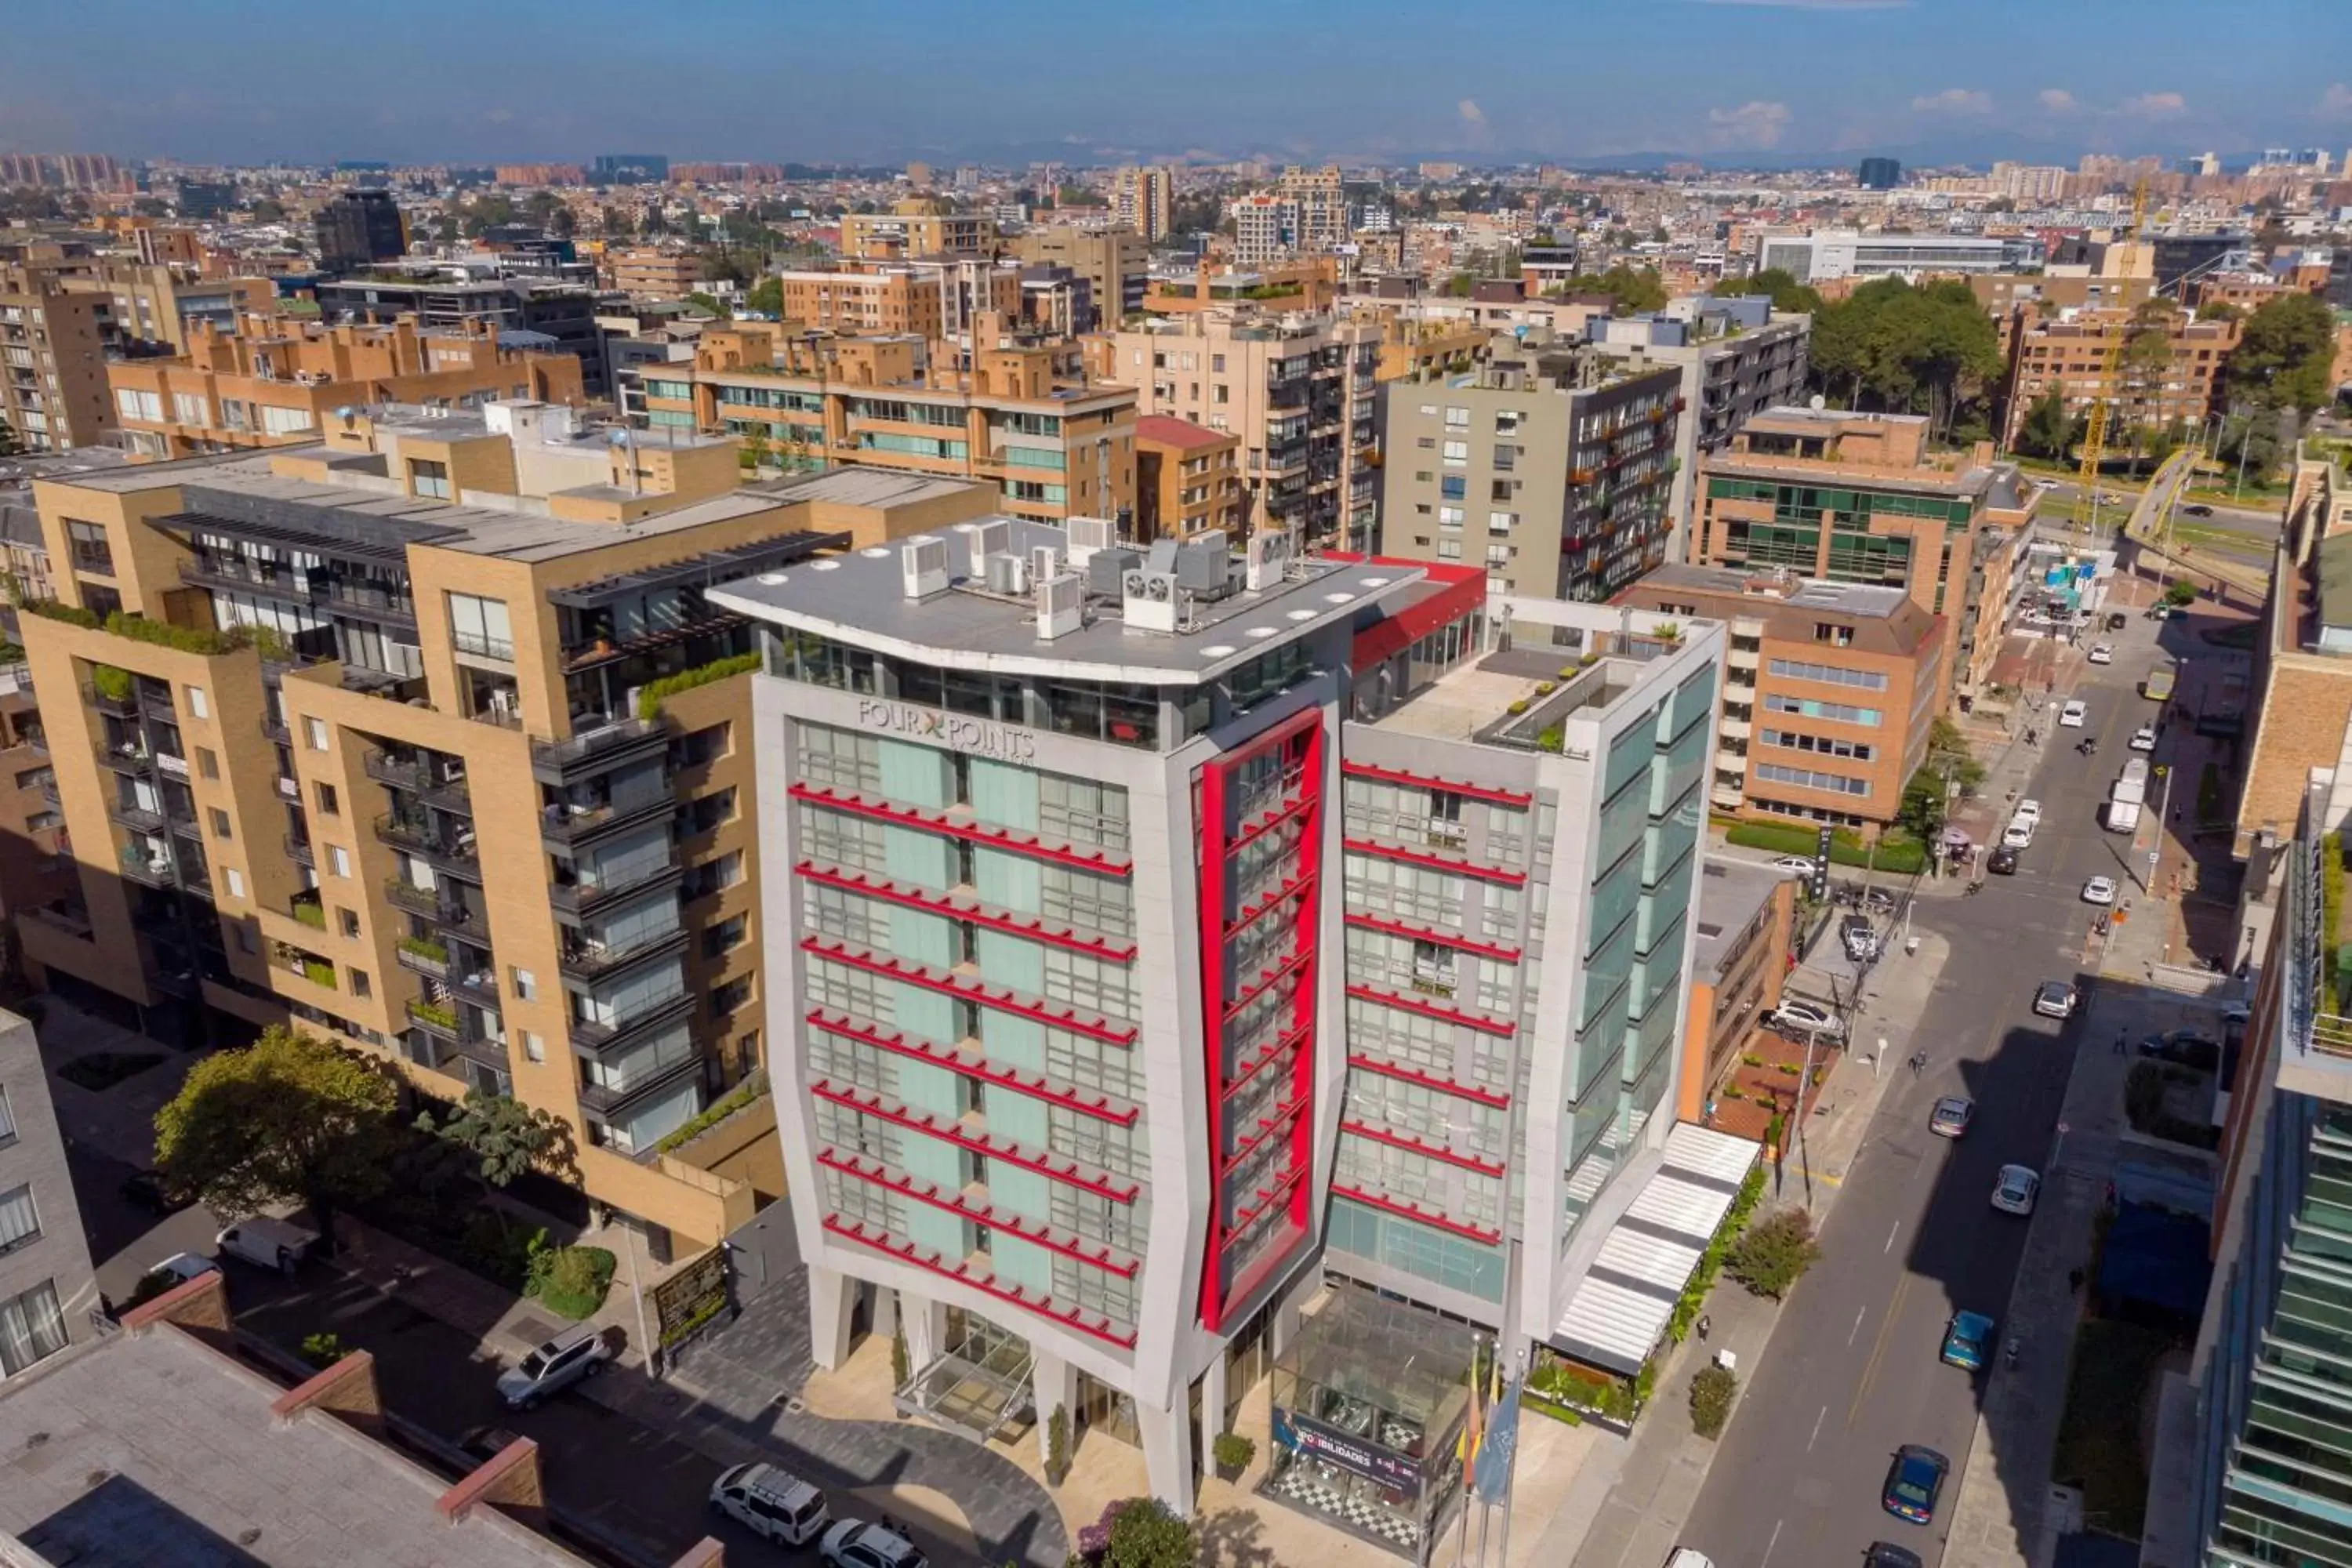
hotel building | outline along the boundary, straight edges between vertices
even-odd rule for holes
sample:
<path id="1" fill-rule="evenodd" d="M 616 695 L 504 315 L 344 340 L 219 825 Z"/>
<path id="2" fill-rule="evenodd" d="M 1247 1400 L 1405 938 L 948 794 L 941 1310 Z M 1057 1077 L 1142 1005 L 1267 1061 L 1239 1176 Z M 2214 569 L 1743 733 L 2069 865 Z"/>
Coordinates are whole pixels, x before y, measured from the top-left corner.
<path id="1" fill-rule="evenodd" d="M 860 1316 L 908 1345 L 900 1405 L 988 1437 L 1024 1415 L 1136 1443 L 1156 1495 L 1189 1511 L 1210 1445 L 1255 1380 L 1302 1340 L 1299 1309 L 1328 1275 L 1416 1303 L 1413 1332 L 1459 1339 L 1463 1319 L 1514 1344 L 1545 1341 L 1630 1374 L 1654 1343 L 1685 1277 L 1625 1286 L 1603 1252 L 1637 1194 L 1693 1168 L 1725 1205 L 1755 1150 L 1674 1124 L 1721 634 L 1715 626 L 1543 600 L 1489 600 L 1482 574 L 1293 553 L 1290 535 L 1261 531 L 1239 557 L 1215 534 L 1129 550 L 1096 519 L 1057 528 L 995 519 L 750 577 L 712 596 L 768 631 L 751 731 L 763 864 L 792 870 L 765 883 L 766 1029 L 820 1365 L 840 1363 Z M 1335 1411 L 1278 1373 L 1274 1494 L 1423 1560 L 1456 1498 L 1460 1386 Z M 1369 1339 L 1350 1350 L 1372 1386 L 1400 1372 Z"/>

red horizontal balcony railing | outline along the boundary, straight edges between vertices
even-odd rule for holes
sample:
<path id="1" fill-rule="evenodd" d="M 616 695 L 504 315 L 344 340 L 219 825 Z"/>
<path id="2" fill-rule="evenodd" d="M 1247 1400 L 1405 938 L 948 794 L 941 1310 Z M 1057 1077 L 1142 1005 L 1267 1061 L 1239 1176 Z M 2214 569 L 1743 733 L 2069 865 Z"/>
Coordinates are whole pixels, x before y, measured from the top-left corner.
<path id="1" fill-rule="evenodd" d="M 1106 851 L 1057 843 L 1015 830 L 957 818 L 948 813 L 869 798 L 857 794 L 804 783 L 793 783 L 787 791 L 792 798 L 861 816 L 898 823 L 1087 870 L 1123 876 L 1132 871 L 1132 859 Z"/>
<path id="2" fill-rule="evenodd" d="M 883 955 L 847 942 L 810 934 L 801 941 L 803 951 L 867 972 L 899 980 L 1027 1018 L 1048 1026 L 1066 1028 L 1111 1045 L 1131 1045 L 1139 1036 L 1136 1027 L 1004 987 L 987 984 L 979 979 L 892 955 Z"/>
<path id="3" fill-rule="evenodd" d="M 1459 1024 L 1491 1035 L 1508 1037 L 1517 1033 L 1516 1024 L 1454 1006 L 1432 998 L 1393 991 L 1360 983 L 1349 983 L 1345 991 L 1349 997 L 1444 1021 Z"/>
<path id="4" fill-rule="evenodd" d="M 1313 1026 L 1311 1021 L 1299 1025 L 1271 1041 L 1255 1056 L 1237 1062 L 1233 1076 L 1226 1080 L 1222 1091 L 1222 1099 L 1229 1100 L 1251 1081 L 1267 1066 L 1294 1055 L 1312 1037 Z"/>
<path id="5" fill-rule="evenodd" d="M 1229 1023 L 1244 1010 L 1275 986 L 1312 961 L 1315 952 L 1311 943 L 1303 943 L 1278 963 L 1261 969 L 1256 978 L 1246 984 L 1225 1007 L 1222 1022 Z"/>
<path id="6" fill-rule="evenodd" d="M 1524 885 L 1527 880 L 1525 873 L 1480 864 L 1462 859 L 1353 837 L 1343 839 L 1344 847 L 1349 851 L 1515 886 Z"/>
<path id="7" fill-rule="evenodd" d="M 1499 1109 L 1507 1109 L 1511 1102 L 1509 1094 L 1469 1085 L 1430 1072 L 1359 1053 L 1350 1053 L 1347 1059 L 1349 1067 L 1402 1081 L 1410 1082 L 1456 1097 Z"/>
<path id="8" fill-rule="evenodd" d="M 1517 807 L 1530 806 L 1533 797 L 1528 794 L 1360 762 L 1343 762 L 1341 772 L 1346 775 L 1436 790 Z"/>
<path id="9" fill-rule="evenodd" d="M 1502 1232 L 1452 1218 L 1415 1201 L 1402 1200 L 1369 1193 L 1335 1182 L 1330 1188 L 1331 1195 L 1348 1198 L 1372 1207 L 1486 1244 L 1499 1243 Z"/>
<path id="10" fill-rule="evenodd" d="M 895 1191 L 904 1196 L 1017 1237 L 1056 1254 L 1121 1277 L 1133 1279 L 1141 1260 L 1104 1244 L 1091 1242 L 1076 1234 L 958 1192 L 942 1191 L 939 1184 L 915 1178 L 879 1161 L 827 1146 L 817 1151 L 817 1163 L 836 1171 Z"/>
<path id="11" fill-rule="evenodd" d="M 1343 918 L 1347 924 L 1410 939 L 1429 942 L 1503 962 L 1517 963 L 1523 955 L 1519 950 L 1475 941 L 1461 934 L 1438 928 L 1426 927 L 1381 916 L 1349 912 Z"/>
<path id="12" fill-rule="evenodd" d="M 1097 1119 L 1123 1126 L 1132 1126 L 1139 1115 L 1139 1107 L 1101 1093 L 1083 1090 L 1039 1073 L 1019 1069 L 957 1046 L 931 1040 L 824 1007 L 812 1008 L 804 1016 L 810 1026 L 866 1044 L 879 1049 L 940 1066 Z"/>
<path id="13" fill-rule="evenodd" d="M 992 1271 L 977 1269 L 967 1260 L 950 1264 L 937 1252 L 865 1223 L 827 1215 L 822 1222 L 826 1232 L 873 1249 L 1075 1329 L 1119 1348 L 1132 1349 L 1137 1341 L 1134 1331 L 1120 1331 L 1107 1316 L 1060 1304 L 1049 1296 L 1020 1286 L 1000 1284 Z"/>
<path id="14" fill-rule="evenodd" d="M 1271 1139 L 1280 1134 L 1311 1101 L 1311 1094 L 1302 1090 L 1255 1119 L 1255 1125 L 1237 1142 L 1222 1163 L 1222 1173 L 1228 1173 Z"/>
<path id="15" fill-rule="evenodd" d="M 1109 1173 L 1065 1156 L 1057 1156 L 991 1133 L 974 1131 L 959 1121 L 916 1110 L 869 1090 L 821 1079 L 810 1086 L 811 1093 L 829 1101 L 950 1142 L 972 1152 L 1024 1168 L 1118 1203 L 1132 1203 L 1139 1192 L 1139 1184 L 1119 1181 Z"/>
<path id="16" fill-rule="evenodd" d="M 1286 1194 L 1307 1176 L 1308 1166 L 1303 1160 L 1285 1167 L 1269 1181 L 1257 1188 L 1251 1202 L 1237 1212 L 1227 1229 L 1229 1237 L 1236 1238 L 1255 1222 L 1278 1205 Z"/>
<path id="17" fill-rule="evenodd" d="M 1228 852 L 1240 849 L 1263 836 L 1298 817 L 1317 803 L 1318 795 L 1302 792 L 1263 812 L 1240 825 L 1227 843 Z"/>
<path id="18" fill-rule="evenodd" d="M 1133 960 L 1138 951 L 1137 943 L 1049 923 L 1040 917 L 1016 913 L 964 898 L 840 868 L 810 858 L 798 862 L 796 871 L 808 880 L 1052 945 L 1119 962 Z"/>
<path id="19" fill-rule="evenodd" d="M 1407 1151 L 1490 1177 L 1500 1177 L 1506 1173 L 1505 1164 L 1456 1152 L 1443 1144 L 1434 1143 L 1410 1133 L 1375 1126 L 1347 1118 L 1339 1123 L 1342 1131 L 1396 1148 Z"/>
<path id="20" fill-rule="evenodd" d="M 1311 858 L 1304 860 L 1304 868 L 1286 881 L 1255 895 L 1241 904 L 1232 921 L 1223 927 L 1223 936 L 1229 939 L 1290 900 L 1302 895 L 1314 885 L 1317 874 Z"/>

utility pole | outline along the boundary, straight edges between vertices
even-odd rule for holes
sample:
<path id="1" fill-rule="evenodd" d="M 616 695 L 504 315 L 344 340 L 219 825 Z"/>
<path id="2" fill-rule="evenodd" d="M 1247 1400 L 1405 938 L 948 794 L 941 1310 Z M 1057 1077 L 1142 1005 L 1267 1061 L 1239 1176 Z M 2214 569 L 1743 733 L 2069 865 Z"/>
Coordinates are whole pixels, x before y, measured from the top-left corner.
<path id="1" fill-rule="evenodd" d="M 2159 866 L 2163 842 L 2168 818 L 2168 803 L 2174 771 L 2170 765 L 2160 764 L 2156 770 L 2161 778 L 2159 806 L 2153 838 L 2153 847 L 2148 853 L 2147 868 L 2143 881 L 2143 892 L 2152 897 L 2154 878 Z"/>

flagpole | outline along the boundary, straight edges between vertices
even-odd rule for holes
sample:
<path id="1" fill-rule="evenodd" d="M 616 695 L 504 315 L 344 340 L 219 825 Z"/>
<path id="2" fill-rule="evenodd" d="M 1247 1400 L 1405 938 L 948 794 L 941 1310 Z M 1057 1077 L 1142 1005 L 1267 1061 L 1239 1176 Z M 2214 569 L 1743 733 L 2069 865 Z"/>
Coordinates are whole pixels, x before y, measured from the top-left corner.
<path id="1" fill-rule="evenodd" d="M 1508 1546 L 1510 1536 L 1511 1516 L 1515 1489 L 1517 1458 L 1518 1445 L 1515 1435 L 1509 1449 L 1506 1472 L 1503 1503 L 1503 1521 L 1498 1552 L 1497 1568 L 1508 1568 Z M 1528 1363 L 1526 1352 L 1522 1349 L 1516 1363 L 1519 1375 L 1514 1382 L 1523 1388 Z"/>
<path id="2" fill-rule="evenodd" d="M 1487 1374 L 1487 1384 L 1492 1392 L 1487 1401 L 1486 1431 L 1482 1435 L 1481 1454 L 1492 1438 L 1496 1412 L 1499 1410 L 1502 1389 L 1500 1384 L 1501 1366 L 1500 1346 L 1502 1342 L 1498 1338 L 1492 1364 Z M 1482 1488 L 1476 1488 L 1475 1474 L 1472 1483 L 1480 1501 L 1480 1522 L 1477 1552 L 1478 1568 L 1486 1568 L 1487 1541 L 1493 1516 L 1493 1502 Z"/>
<path id="3" fill-rule="evenodd" d="M 1460 1483 L 1462 1497 L 1455 1563 L 1457 1568 L 1465 1561 L 1468 1546 L 1468 1525 L 1470 1504 L 1475 1494 L 1471 1483 L 1471 1462 L 1475 1456 L 1475 1435 L 1482 1381 L 1478 1367 L 1478 1336 L 1474 1332 L 1472 1342 L 1473 1361 L 1469 1388 L 1469 1403 L 1465 1412 L 1463 1436 L 1457 1446 L 1461 1465 Z"/>

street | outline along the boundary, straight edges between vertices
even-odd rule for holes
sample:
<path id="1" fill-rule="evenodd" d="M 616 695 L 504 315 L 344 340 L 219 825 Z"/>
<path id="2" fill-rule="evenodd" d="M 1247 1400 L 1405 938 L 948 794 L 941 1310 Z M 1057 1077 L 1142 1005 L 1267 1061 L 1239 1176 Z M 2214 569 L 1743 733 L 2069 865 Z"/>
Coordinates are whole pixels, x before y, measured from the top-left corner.
<path id="1" fill-rule="evenodd" d="M 2049 726 L 2030 792 L 2043 804 L 2042 826 L 2014 877 L 1990 877 L 1979 896 L 1920 899 L 1912 918 L 1947 939 L 1951 952 L 1917 1031 L 1928 1059 L 1916 1077 L 1900 1061 L 1882 1065 L 1900 1078 L 1890 1088 L 1822 1234 L 1823 1257 L 1795 1291 L 1747 1385 L 1681 1540 L 1725 1568 L 1804 1567 L 1856 1560 L 1873 1540 L 1891 1540 L 1938 1563 L 1977 1423 L 1980 1380 L 2017 1378 L 2056 1391 L 2067 1363 L 2064 1334 L 2003 1322 L 1999 1338 L 2021 1334 L 2021 1365 L 1970 1374 L 1938 1361 L 1939 1342 L 1953 1312 L 1969 1309 L 2006 1320 L 2030 1222 L 1991 1208 L 1989 1198 L 2002 1163 L 2050 1171 L 2059 1110 L 2081 1042 L 2101 1029 L 2083 957 L 2095 910 L 2080 900 L 2090 876 L 2115 877 L 2136 900 L 2128 839 L 2101 828 L 2097 809 L 2137 727 L 2156 715 L 2133 688 L 2156 656 L 2157 624 L 2135 618 L 2124 632 L 2096 634 L 2117 647 L 2112 666 L 2080 666 L 2090 723 L 2083 731 Z M 1934 1525 L 1921 1529 L 1884 1512 L 1878 1499 L 1892 1455 L 1904 1444 L 1927 1444 L 1953 1462 Z M 2013 1506 L 2045 1486 L 2047 1451 L 1995 1455 Z M 2034 987 L 2052 978 L 2086 986 L 2085 1007 L 2065 1025 L 2031 1013 Z M 1974 1099 L 1977 1117 L 1964 1140 L 1938 1139 L 1927 1127 L 1932 1102 L 1948 1093 Z M 2098 738 L 2097 755 L 2084 758 L 2073 746 L 2085 733 Z M 2189 726 L 2168 726 L 2163 762 Z"/>

